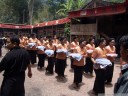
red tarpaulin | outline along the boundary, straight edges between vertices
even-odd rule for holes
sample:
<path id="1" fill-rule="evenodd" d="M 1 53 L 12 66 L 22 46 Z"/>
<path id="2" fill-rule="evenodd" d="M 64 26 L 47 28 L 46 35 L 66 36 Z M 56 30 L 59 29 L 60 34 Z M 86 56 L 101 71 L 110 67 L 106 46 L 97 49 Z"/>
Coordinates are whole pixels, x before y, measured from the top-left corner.
<path id="1" fill-rule="evenodd" d="M 34 27 L 39 27 L 50 26 L 63 24 L 68 23 L 71 21 L 69 18 L 62 18 L 64 19 L 60 19 L 52 21 L 40 23 L 35 25 Z"/>
<path id="2" fill-rule="evenodd" d="M 85 17 L 96 16 L 100 16 L 111 15 L 118 14 L 126 12 L 126 9 L 127 7 L 125 3 L 120 4 L 115 5 L 100 7 L 91 9 L 87 9 L 83 10 L 72 11 L 68 13 L 68 17 L 71 18 Z"/>

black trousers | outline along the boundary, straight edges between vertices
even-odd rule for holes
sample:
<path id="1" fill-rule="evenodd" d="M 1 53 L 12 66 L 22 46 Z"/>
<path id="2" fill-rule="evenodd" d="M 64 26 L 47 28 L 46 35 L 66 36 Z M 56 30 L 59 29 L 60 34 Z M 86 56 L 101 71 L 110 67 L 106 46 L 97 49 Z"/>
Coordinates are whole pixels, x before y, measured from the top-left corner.
<path id="1" fill-rule="evenodd" d="M 38 60 L 39 58 L 38 62 L 38 66 L 42 68 L 43 66 L 44 68 L 45 59 L 46 55 L 44 54 L 38 54 Z"/>
<path id="2" fill-rule="evenodd" d="M 30 57 L 31 61 L 31 65 L 32 64 L 36 63 L 36 57 L 37 51 L 35 50 L 28 50 Z"/>
<path id="3" fill-rule="evenodd" d="M 93 71 L 93 63 L 90 57 L 87 57 L 85 63 L 86 61 L 85 67 L 84 65 L 84 70 L 87 74 L 89 71 L 92 75 Z"/>
<path id="4" fill-rule="evenodd" d="M 50 72 L 51 73 L 53 73 L 54 63 L 54 57 L 48 57 L 48 64 L 46 70 Z"/>
<path id="5" fill-rule="evenodd" d="M 105 76 L 105 69 L 98 69 L 96 70 L 95 68 L 94 72 L 95 71 L 96 76 L 93 88 L 93 91 L 98 94 L 99 93 L 105 93 L 105 82 L 104 84 Z"/>
<path id="6" fill-rule="evenodd" d="M 71 69 L 75 68 L 74 67 L 73 63 L 74 59 L 71 58 L 70 60 L 71 62 Z"/>
<path id="7" fill-rule="evenodd" d="M 106 74 L 105 72 L 106 76 L 106 80 L 104 81 L 111 82 L 112 82 L 113 75 L 114 67 L 114 62 L 112 62 L 112 66 L 107 66 L 106 69 Z"/>
<path id="8" fill-rule="evenodd" d="M 56 63 L 56 57 L 57 53 L 55 49 L 54 54 L 54 63 Z"/>
<path id="9" fill-rule="evenodd" d="M 76 83 L 77 84 L 82 82 L 83 70 L 83 66 L 75 66 L 74 64 L 74 83 Z"/>
<path id="10" fill-rule="evenodd" d="M 9 77 L 4 77 L 1 88 L 0 96 L 25 96 L 24 82 L 25 80 L 25 74 L 23 74 L 21 75 Z"/>
<path id="11" fill-rule="evenodd" d="M 64 78 L 64 74 L 66 66 L 66 60 L 58 59 L 56 59 L 56 63 L 55 68 L 57 69 L 55 69 L 57 74 L 59 75 L 57 76 L 63 76 Z"/>

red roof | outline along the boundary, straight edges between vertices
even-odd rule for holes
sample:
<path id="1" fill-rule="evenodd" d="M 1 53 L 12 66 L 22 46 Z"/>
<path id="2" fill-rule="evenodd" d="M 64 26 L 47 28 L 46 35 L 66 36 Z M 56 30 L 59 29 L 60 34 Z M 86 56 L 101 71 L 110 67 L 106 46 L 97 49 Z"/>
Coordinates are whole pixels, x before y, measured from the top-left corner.
<path id="1" fill-rule="evenodd" d="M 33 26 L 31 25 L 22 25 L 8 24 L 0 24 L 0 28 L 4 28 L 15 29 L 31 29 L 35 27 L 35 28 L 38 27 L 50 26 L 63 24 L 68 23 L 71 21 L 69 18 L 62 18 L 64 19 L 60 19 L 52 21 L 40 23 Z"/>
<path id="2" fill-rule="evenodd" d="M 10 24 L 12 25 L 8 24 L 0 24 L 0 28 L 4 28 L 13 29 L 30 29 L 34 27 L 31 25 L 16 25 L 12 24 L 14 25 Z"/>
<path id="3" fill-rule="evenodd" d="M 86 9 L 74 11 L 69 12 L 68 15 L 69 18 L 74 18 L 83 17 L 98 16 L 112 15 L 117 14 L 125 13 L 126 12 L 127 4 L 125 3 L 120 3 L 122 4 L 118 4 L 109 6 L 104 6 L 90 9 Z"/>
<path id="4" fill-rule="evenodd" d="M 35 25 L 34 27 L 41 27 L 50 26 L 63 24 L 71 22 L 72 21 L 68 18 L 62 18 L 64 19 L 60 19 L 52 21 L 51 21 L 40 23 Z"/>

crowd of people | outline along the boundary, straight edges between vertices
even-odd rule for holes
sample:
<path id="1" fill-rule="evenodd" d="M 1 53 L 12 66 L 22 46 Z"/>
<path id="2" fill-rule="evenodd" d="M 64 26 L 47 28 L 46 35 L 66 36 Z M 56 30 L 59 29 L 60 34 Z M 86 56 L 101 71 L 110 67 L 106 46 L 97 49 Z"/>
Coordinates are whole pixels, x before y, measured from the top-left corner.
<path id="1" fill-rule="evenodd" d="M 100 38 L 99 41 L 92 37 L 90 37 L 89 41 L 81 40 L 78 41 L 78 37 L 74 37 L 72 42 L 71 43 L 65 38 L 67 37 L 60 37 L 59 40 L 55 34 L 53 38 L 41 37 L 37 38 L 35 33 L 34 35 L 34 32 L 29 38 L 23 35 L 21 35 L 18 37 L 13 38 L 15 37 L 10 38 L 11 45 L 9 42 L 6 47 L 10 50 L 7 55 L 3 58 L 0 64 L 0 72 L 5 70 L 4 76 L 4 80 L 2 84 L 1 91 L 1 96 L 17 96 L 14 93 L 16 94 L 13 89 L 12 85 L 15 84 L 16 87 L 19 93 L 22 92 L 22 95 L 17 95 L 20 96 L 24 96 L 24 82 L 25 76 L 24 78 L 25 73 L 24 72 L 28 66 L 28 76 L 32 78 L 32 71 L 31 73 L 30 63 L 32 67 L 34 65 L 37 63 L 37 56 L 38 58 L 38 64 L 37 69 L 40 70 L 45 67 L 45 60 L 47 59 L 48 64 L 46 68 L 46 73 L 49 74 L 54 74 L 54 72 L 58 75 L 58 79 L 60 80 L 64 80 L 65 78 L 65 71 L 67 64 L 67 58 L 70 58 L 71 64 L 71 69 L 74 70 L 74 78 L 73 85 L 74 83 L 74 88 L 79 88 L 79 84 L 82 83 L 82 79 L 83 73 L 87 74 L 91 76 L 94 76 L 94 71 L 95 73 L 95 79 L 93 88 L 92 93 L 96 95 L 101 94 L 105 94 L 105 84 L 112 84 L 113 73 L 114 69 L 114 63 L 116 56 L 117 58 L 115 43 L 115 38 L 110 38 L 107 42 L 104 38 Z M 121 53 L 121 79 L 124 75 L 126 71 L 127 73 L 128 67 L 127 63 L 128 59 L 128 36 L 124 36 L 121 40 L 121 52 L 125 52 L 126 53 Z M 117 93 L 122 92 L 122 88 L 121 90 L 120 87 L 122 83 L 122 79 L 116 84 L 114 92 Z M 21 85 L 20 89 L 17 86 L 15 82 L 19 82 L 22 84 Z M 11 82 L 12 77 L 17 79 L 17 81 L 15 81 Z M 22 66 L 18 65 L 17 66 L 17 62 L 19 64 L 20 61 Z M 98 41 L 96 45 L 95 41 Z M 12 95 L 8 95 L 10 94 L 14 94 Z M 8 85 L 6 84 L 9 83 Z"/>

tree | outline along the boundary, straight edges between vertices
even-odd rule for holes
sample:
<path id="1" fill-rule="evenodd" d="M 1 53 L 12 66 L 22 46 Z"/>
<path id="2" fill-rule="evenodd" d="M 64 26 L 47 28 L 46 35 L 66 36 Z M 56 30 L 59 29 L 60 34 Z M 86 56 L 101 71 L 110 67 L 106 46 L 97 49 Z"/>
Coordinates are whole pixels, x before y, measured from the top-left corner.
<path id="1" fill-rule="evenodd" d="M 28 0 L 28 4 L 29 16 L 29 24 L 32 25 L 33 12 L 34 4 L 34 0 Z"/>
<path id="2" fill-rule="evenodd" d="M 49 7 L 44 3 L 36 12 L 34 15 L 33 20 L 34 25 L 35 24 L 40 22 L 49 21 L 49 17 L 50 19 L 49 15 L 50 15 L 49 11 Z"/>
<path id="3" fill-rule="evenodd" d="M 65 4 L 66 0 L 47 0 L 46 3 L 48 7 L 49 5 L 49 14 L 50 12 L 49 16 L 50 14 L 49 19 L 51 20 L 55 20 L 56 19 L 63 18 L 61 16 L 57 14 L 57 12 L 60 8 L 61 10 L 61 4 Z"/>
<path id="4" fill-rule="evenodd" d="M 74 2 L 73 6 L 74 4 L 73 9 L 79 9 L 84 6 L 87 2 L 88 1 L 90 0 L 74 0 Z"/>
<path id="5" fill-rule="evenodd" d="M 25 10 L 27 11 L 27 5 L 26 0 L 17 0 L 19 1 L 15 0 L 1 0 L 0 3 L 0 11 L 1 15 L 0 18 L 0 22 L 5 23 L 22 23 L 23 21 L 23 13 L 24 15 L 23 10 Z M 26 16 L 24 17 L 27 17 L 27 13 L 26 11 Z"/>
<path id="6" fill-rule="evenodd" d="M 61 16 L 64 17 L 66 17 L 69 11 L 72 9 L 74 1 L 72 0 L 66 0 L 68 1 L 64 4 L 61 4 L 61 9 L 59 9 L 56 13 Z"/>

